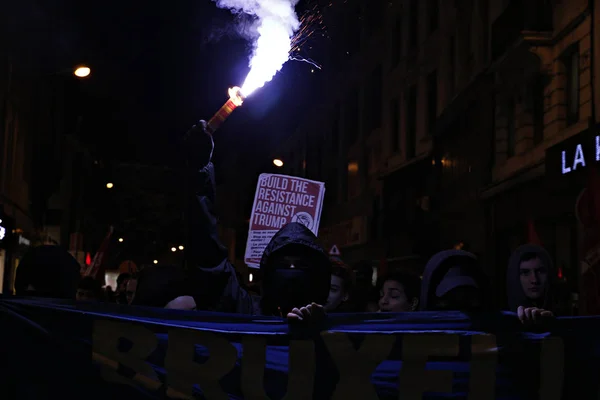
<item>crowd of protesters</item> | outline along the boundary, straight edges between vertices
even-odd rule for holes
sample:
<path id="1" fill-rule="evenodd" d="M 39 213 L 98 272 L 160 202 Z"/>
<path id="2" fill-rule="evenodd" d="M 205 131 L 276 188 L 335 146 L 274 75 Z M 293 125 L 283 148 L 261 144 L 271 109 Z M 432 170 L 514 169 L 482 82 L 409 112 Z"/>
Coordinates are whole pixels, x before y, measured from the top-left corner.
<path id="1" fill-rule="evenodd" d="M 491 286 L 475 255 L 463 250 L 444 250 L 434 255 L 424 266 L 422 275 L 415 275 L 400 269 L 390 271 L 372 282 L 372 267 L 368 263 L 350 267 L 339 257 L 330 257 L 319 244 L 316 236 L 301 223 L 290 223 L 277 232 L 264 251 L 260 265 L 262 279 L 259 286 L 247 287 L 227 258 L 228 253 L 217 235 L 217 218 L 214 212 L 215 194 L 214 169 L 211 159 L 214 145 L 202 122 L 187 133 L 187 144 L 191 186 L 194 190 L 189 205 L 188 230 L 190 241 L 186 247 L 186 268 L 179 265 L 158 265 L 144 268 L 136 275 L 120 274 L 115 288 L 105 287 L 92 277 L 81 278 L 79 264 L 65 251 L 57 246 L 42 246 L 35 248 L 23 258 L 17 270 L 15 286 L 17 295 L 71 299 L 82 302 L 99 301 L 126 305 L 188 310 L 203 310 L 242 314 L 285 317 L 292 321 L 313 320 L 328 313 L 442 311 L 486 312 L 499 310 L 490 296 Z M 558 299 L 554 265 L 548 253 L 540 246 L 525 244 L 513 253 L 507 266 L 507 309 L 516 313 L 523 322 L 530 323 L 562 313 Z"/>

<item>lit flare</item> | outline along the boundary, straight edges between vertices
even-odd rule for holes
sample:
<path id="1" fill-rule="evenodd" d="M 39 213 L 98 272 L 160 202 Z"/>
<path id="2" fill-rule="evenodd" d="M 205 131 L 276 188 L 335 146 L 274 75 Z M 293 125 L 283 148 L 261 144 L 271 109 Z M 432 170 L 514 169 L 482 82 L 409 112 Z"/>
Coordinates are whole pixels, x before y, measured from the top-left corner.
<path id="1" fill-rule="evenodd" d="M 235 109 L 243 104 L 245 97 L 242 93 L 241 88 L 236 86 L 229 89 L 228 92 L 230 98 L 208 122 L 207 124 L 207 128 L 212 134 L 216 131 Z"/>

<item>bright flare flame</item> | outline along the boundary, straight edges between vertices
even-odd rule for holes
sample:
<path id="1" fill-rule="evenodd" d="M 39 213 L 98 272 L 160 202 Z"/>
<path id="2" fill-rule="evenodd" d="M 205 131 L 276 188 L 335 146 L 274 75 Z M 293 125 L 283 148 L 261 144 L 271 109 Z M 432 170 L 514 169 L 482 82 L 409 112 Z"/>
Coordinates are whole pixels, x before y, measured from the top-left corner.
<path id="1" fill-rule="evenodd" d="M 259 37 L 256 43 L 256 51 L 250 62 L 250 71 L 242 87 L 241 91 L 244 96 L 249 96 L 256 90 L 263 87 L 267 82 L 271 81 L 275 74 L 280 71 L 284 64 L 288 61 L 291 48 L 291 37 L 294 32 L 289 32 L 285 24 L 282 24 L 279 18 L 273 17 L 267 17 L 261 21 L 261 24 L 258 29 Z"/>
<path id="2" fill-rule="evenodd" d="M 238 107 L 242 105 L 245 97 L 242 93 L 241 89 L 236 86 L 228 89 L 228 94 L 230 98 L 234 105 Z"/>

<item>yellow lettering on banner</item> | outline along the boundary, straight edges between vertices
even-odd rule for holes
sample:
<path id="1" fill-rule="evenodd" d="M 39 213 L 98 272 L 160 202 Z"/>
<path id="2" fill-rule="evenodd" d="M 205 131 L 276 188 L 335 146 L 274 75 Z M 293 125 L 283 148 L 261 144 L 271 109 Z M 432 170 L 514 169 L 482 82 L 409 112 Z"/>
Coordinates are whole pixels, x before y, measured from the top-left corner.
<path id="1" fill-rule="evenodd" d="M 434 392 L 447 393 L 452 391 L 453 375 L 453 371 L 426 370 L 426 365 L 427 361 L 430 356 L 457 356 L 459 353 L 459 335 L 432 334 L 407 334 L 403 336 L 402 353 L 402 367 L 399 376 L 399 398 L 403 400 L 421 400 L 425 392 Z"/>
<path id="2" fill-rule="evenodd" d="M 135 386 L 137 384 L 132 380 L 127 378 L 117 372 L 119 364 L 134 370 L 139 375 L 143 375 L 141 380 L 139 376 L 135 381 L 142 381 L 145 386 L 151 389 L 156 390 L 162 385 L 152 367 L 145 361 L 157 347 L 158 340 L 154 333 L 143 326 L 137 324 L 116 322 L 105 320 L 94 320 L 92 342 L 92 350 L 94 354 L 94 358 L 102 364 L 102 375 L 105 380 L 114 382 L 123 383 Z M 119 351 L 118 346 L 121 338 L 126 339 L 132 343 L 132 348 L 126 352 Z"/>
<path id="3" fill-rule="evenodd" d="M 371 375 L 380 363 L 387 359 L 397 339 L 394 335 L 366 335 L 360 348 L 355 350 L 353 344 L 345 333 L 339 333 L 323 332 L 322 337 L 339 371 L 340 379 L 332 396 L 332 400 L 343 400 L 353 398 L 364 400 L 378 400 L 378 396 L 371 382 Z"/>
<path id="4" fill-rule="evenodd" d="M 494 400 L 496 396 L 495 390 L 496 376 L 496 371 L 498 354 L 496 337 L 493 335 L 476 335 L 471 337 L 471 349 L 472 357 L 470 365 L 469 400 Z"/>
<path id="5" fill-rule="evenodd" d="M 169 333 L 168 348 L 165 360 L 165 368 L 167 372 L 167 385 L 188 396 L 193 396 L 193 385 L 199 384 L 207 400 L 225 400 L 229 397 L 221 388 L 219 380 L 233 369 L 237 360 L 237 350 L 228 340 L 215 334 L 208 332 L 183 329 L 170 329 Z M 209 352 L 209 359 L 202 364 L 195 362 L 196 344 L 206 347 Z"/>
<path id="6" fill-rule="evenodd" d="M 564 344 L 562 339 L 557 337 L 551 337 L 542 341 L 540 358 L 541 378 L 540 399 L 549 400 L 560 400 L 562 397 L 564 378 Z"/>
<path id="7" fill-rule="evenodd" d="M 305 400 L 313 397 L 314 378 L 316 369 L 314 341 L 290 341 L 289 352 L 289 361 L 287 393 L 282 400 Z M 247 336 L 243 341 L 242 373 L 241 382 L 244 399 L 251 400 L 269 400 L 264 389 L 264 369 L 266 365 L 266 341 L 265 337 Z"/>

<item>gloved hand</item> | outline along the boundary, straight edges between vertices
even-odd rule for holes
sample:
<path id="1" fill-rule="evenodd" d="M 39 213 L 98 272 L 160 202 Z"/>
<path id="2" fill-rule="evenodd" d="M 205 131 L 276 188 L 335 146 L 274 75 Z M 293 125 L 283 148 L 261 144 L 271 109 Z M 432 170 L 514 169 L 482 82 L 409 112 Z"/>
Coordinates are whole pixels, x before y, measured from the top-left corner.
<path id="1" fill-rule="evenodd" d="M 185 151 L 188 164 L 191 168 L 198 170 L 202 169 L 211 161 L 214 148 L 214 142 L 212 136 L 208 130 L 206 121 L 200 120 L 197 125 L 194 125 L 186 134 L 184 140 Z"/>

